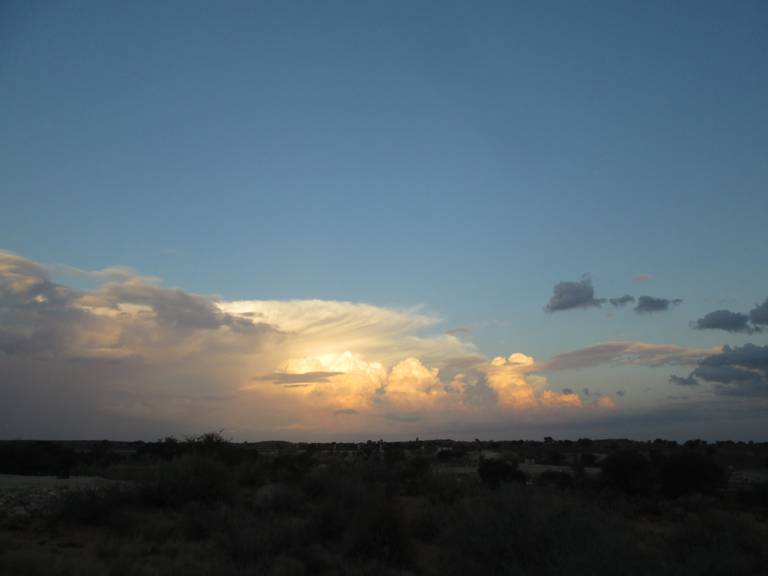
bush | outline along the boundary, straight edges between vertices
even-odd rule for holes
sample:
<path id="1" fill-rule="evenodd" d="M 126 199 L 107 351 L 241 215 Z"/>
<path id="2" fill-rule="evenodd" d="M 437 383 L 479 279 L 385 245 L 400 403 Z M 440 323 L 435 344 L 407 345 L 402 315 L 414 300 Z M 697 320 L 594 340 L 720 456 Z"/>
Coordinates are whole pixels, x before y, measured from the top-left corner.
<path id="1" fill-rule="evenodd" d="M 147 495 L 151 502 L 164 506 L 178 506 L 195 502 L 207 505 L 212 505 L 218 503 L 230 503 L 234 501 L 236 496 L 236 486 L 228 468 L 219 461 L 196 455 L 186 455 L 168 463 L 161 465 L 158 470 L 158 477 L 155 483 L 149 487 Z"/>
<path id="2" fill-rule="evenodd" d="M 662 465 L 661 474 L 661 490 L 664 495 L 673 498 L 692 493 L 715 494 L 725 486 L 725 470 L 709 456 L 694 451 L 686 451 L 669 457 Z"/>
<path id="3" fill-rule="evenodd" d="M 69 524 L 98 526 L 108 526 L 122 533 L 131 532 L 133 525 L 125 509 L 136 502 L 135 494 L 131 491 L 121 487 L 80 490 L 74 490 L 62 496 L 55 504 L 51 518 L 55 522 Z"/>
<path id="4" fill-rule="evenodd" d="M 478 474 L 483 484 L 495 489 L 504 483 L 520 483 L 524 484 L 526 480 L 525 474 L 517 469 L 517 464 L 506 460 L 496 459 L 482 459 L 478 466 Z"/>
<path id="5" fill-rule="evenodd" d="M 445 530 L 438 540 L 440 573 L 446 575 L 491 574 L 552 576 L 565 574 L 576 575 L 595 575 L 648 574 L 657 573 L 634 543 L 631 528 L 619 518 L 583 505 L 577 500 L 564 494 L 538 493 L 519 486 L 509 485 L 492 492 L 486 492 L 478 498 L 463 500 L 444 519 Z"/>
<path id="6" fill-rule="evenodd" d="M 574 479 L 572 475 L 566 472 L 550 470 L 546 470 L 537 478 L 537 484 L 544 486 L 554 486 L 563 489 L 573 488 L 574 484 Z"/>
<path id="7" fill-rule="evenodd" d="M 630 495 L 646 494 L 652 492 L 654 484 L 653 472 L 649 462 L 644 456 L 635 451 L 622 451 L 609 455 L 602 463 L 602 472 L 601 479 L 606 486 L 616 488 Z"/>

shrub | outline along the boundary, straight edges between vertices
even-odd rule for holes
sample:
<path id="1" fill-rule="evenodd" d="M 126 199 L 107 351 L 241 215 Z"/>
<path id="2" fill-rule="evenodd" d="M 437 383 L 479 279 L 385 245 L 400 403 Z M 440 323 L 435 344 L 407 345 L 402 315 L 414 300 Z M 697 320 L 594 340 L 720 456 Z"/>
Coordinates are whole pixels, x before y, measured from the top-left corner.
<path id="1" fill-rule="evenodd" d="M 662 465 L 661 472 L 661 485 L 662 493 L 669 497 L 676 498 L 683 495 L 697 492 L 705 494 L 715 494 L 725 486 L 725 470 L 709 456 L 694 451 L 686 451 L 669 457 Z"/>
<path id="2" fill-rule="evenodd" d="M 443 532 L 438 541 L 440 574 L 463 576 L 470 574 L 537 575 L 542 576 L 568 574 L 611 575 L 656 573 L 633 541 L 631 528 L 619 518 L 586 506 L 568 495 L 532 491 L 519 486 L 507 485 L 499 489 L 459 503 L 445 519 Z"/>
<path id="3" fill-rule="evenodd" d="M 504 483 L 525 483 L 526 479 L 525 474 L 517 469 L 517 464 L 506 460 L 496 459 L 482 459 L 479 464 L 478 469 L 478 474 L 483 484 L 495 489 Z"/>
<path id="4" fill-rule="evenodd" d="M 195 502 L 207 505 L 233 502 L 236 496 L 236 489 L 234 481 L 227 467 L 219 461 L 196 455 L 187 455 L 162 465 L 158 469 L 158 479 L 149 487 L 147 495 L 151 502 L 165 506 L 177 506 Z"/>
<path id="5" fill-rule="evenodd" d="M 550 470 L 546 470 L 537 478 L 537 484 L 544 486 L 555 486 L 561 489 L 573 488 L 574 484 L 574 479 L 572 475 L 566 472 Z"/>
<path id="6" fill-rule="evenodd" d="M 601 479 L 606 486 L 616 488 L 630 495 L 647 494 L 653 490 L 653 472 L 649 462 L 643 455 L 635 451 L 619 451 L 607 457 L 602 463 L 602 472 Z"/>
<path id="7" fill-rule="evenodd" d="M 106 487 L 96 489 L 74 490 L 63 495 L 55 504 L 51 518 L 54 522 L 69 524 L 109 526 L 118 532 L 127 533 L 131 531 L 133 526 L 125 509 L 136 501 L 134 492 L 122 487 Z"/>

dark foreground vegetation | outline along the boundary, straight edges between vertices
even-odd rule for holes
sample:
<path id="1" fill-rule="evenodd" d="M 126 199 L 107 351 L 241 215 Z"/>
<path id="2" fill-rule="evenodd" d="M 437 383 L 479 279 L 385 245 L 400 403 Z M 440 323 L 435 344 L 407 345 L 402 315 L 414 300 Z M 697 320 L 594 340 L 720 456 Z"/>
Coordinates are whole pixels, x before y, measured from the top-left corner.
<path id="1" fill-rule="evenodd" d="M 326 574 L 525 575 L 764 574 L 768 568 L 768 445 L 739 443 L 592 441 L 451 442 L 447 441 L 347 444 L 231 443 L 215 432 L 179 441 L 171 438 L 155 443 L 76 442 L 0 442 L 0 474 L 51 475 L 50 486 L 36 482 L 0 486 L 0 575 L 321 575 Z M 68 475 L 106 479 L 69 487 Z"/>

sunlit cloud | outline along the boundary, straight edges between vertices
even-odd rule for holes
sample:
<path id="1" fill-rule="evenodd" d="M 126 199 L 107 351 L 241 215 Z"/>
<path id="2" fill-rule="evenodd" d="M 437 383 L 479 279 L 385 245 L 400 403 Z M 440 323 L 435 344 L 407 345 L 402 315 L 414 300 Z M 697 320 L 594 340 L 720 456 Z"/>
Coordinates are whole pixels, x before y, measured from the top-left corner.
<path id="1" fill-rule="evenodd" d="M 610 397 L 587 398 L 566 388 L 561 392 L 550 388 L 546 372 L 607 364 L 677 365 L 691 363 L 718 350 L 636 342 L 609 342 L 560 355 L 541 363 L 522 351 L 491 358 L 481 353 L 463 330 L 441 331 L 439 318 L 419 308 L 388 308 L 362 303 L 321 300 L 225 300 L 168 287 L 125 268 L 108 268 L 88 276 L 101 281 L 92 289 L 75 289 L 53 280 L 56 270 L 8 252 L 0 252 L 0 361 L 12 384 L 0 391 L 3 416 L 22 430 L 37 430 L 64 420 L 94 431 L 122 425 L 128 433 L 150 430 L 169 432 L 222 426 L 245 435 L 277 436 L 288 431 L 317 434 L 390 433 L 509 421 L 521 422 L 584 417 L 593 411 L 617 409 Z"/>

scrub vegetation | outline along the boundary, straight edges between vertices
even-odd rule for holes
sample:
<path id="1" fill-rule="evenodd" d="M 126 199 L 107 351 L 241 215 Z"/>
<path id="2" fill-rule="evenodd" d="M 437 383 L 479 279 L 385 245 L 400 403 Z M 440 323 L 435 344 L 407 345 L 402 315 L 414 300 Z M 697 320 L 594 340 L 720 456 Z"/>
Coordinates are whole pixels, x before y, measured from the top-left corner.
<path id="1" fill-rule="evenodd" d="M 0 492 L 0 573 L 19 575 L 377 575 L 413 574 L 436 575 L 500 574 L 519 575 L 762 574 L 768 560 L 768 493 L 766 481 L 768 445 L 739 443 L 595 441 L 584 439 L 574 442 L 458 442 L 446 441 L 344 444 L 234 443 L 215 432 L 180 440 L 169 438 L 153 443 L 62 443 L 0 442 L 0 473 L 36 475 L 26 486 L 21 476 L 1 476 Z M 69 482 L 84 477 L 95 479 L 91 482 Z"/>

